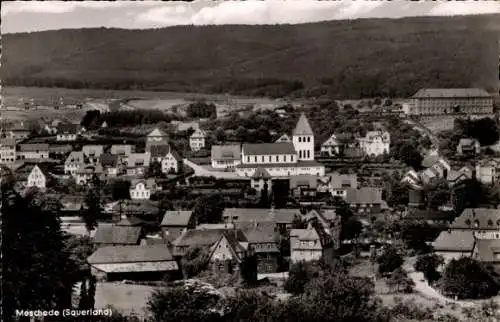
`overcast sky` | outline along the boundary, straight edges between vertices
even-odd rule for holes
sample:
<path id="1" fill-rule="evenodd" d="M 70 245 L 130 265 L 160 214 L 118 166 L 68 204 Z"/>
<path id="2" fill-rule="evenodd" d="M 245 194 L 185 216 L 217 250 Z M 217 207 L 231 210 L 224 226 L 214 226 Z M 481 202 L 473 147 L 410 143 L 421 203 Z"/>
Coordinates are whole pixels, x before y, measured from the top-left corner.
<path id="1" fill-rule="evenodd" d="M 500 13 L 500 4 L 496 1 L 432 1 L 412 2 L 404 0 L 349 0 L 315 1 L 310 0 L 220 1 L 199 0 L 194 2 L 122 1 L 111 2 L 103 1 L 65 2 L 61 1 L 17 1 L 1 3 L 1 33 L 10 33 L 72 28 L 111 27 L 134 29 L 155 28 L 178 25 L 235 24 L 261 24 L 300 23 L 330 20 L 378 17 L 397 18 L 409 16 L 436 15 L 451 15 Z"/>

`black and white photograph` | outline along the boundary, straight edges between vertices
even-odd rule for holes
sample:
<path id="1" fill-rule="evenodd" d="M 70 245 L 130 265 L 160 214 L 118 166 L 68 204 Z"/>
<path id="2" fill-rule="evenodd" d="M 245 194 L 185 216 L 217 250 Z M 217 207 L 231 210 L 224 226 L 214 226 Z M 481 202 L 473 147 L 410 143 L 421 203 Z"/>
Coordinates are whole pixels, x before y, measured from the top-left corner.
<path id="1" fill-rule="evenodd" d="M 0 112 L 0 307 L 1 321 L 32 322 L 321 322 L 500 321 L 500 3 L 496 1 L 318 0 L 266 0 L 124 1 L 1 1 Z"/>

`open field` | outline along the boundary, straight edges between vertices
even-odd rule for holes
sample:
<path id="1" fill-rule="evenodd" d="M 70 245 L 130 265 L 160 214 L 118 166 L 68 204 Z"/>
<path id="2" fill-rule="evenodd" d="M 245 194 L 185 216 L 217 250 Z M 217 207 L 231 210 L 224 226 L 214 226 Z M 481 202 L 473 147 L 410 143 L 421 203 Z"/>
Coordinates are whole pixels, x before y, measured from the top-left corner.
<path id="1" fill-rule="evenodd" d="M 115 309 L 127 315 L 135 314 L 139 316 L 144 316 L 145 311 L 149 297 L 156 288 L 152 286 L 125 284 L 118 282 L 98 283 L 96 288 L 95 303 L 95 309 L 111 306 Z"/>

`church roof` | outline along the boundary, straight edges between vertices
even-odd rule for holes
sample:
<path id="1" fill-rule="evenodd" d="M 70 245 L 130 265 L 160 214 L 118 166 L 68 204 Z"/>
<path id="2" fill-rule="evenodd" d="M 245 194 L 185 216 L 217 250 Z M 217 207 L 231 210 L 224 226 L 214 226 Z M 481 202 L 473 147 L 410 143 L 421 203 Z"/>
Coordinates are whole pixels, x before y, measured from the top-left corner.
<path id="1" fill-rule="evenodd" d="M 307 118 L 304 113 L 302 113 L 293 132 L 293 135 L 314 135 L 314 134 Z"/>

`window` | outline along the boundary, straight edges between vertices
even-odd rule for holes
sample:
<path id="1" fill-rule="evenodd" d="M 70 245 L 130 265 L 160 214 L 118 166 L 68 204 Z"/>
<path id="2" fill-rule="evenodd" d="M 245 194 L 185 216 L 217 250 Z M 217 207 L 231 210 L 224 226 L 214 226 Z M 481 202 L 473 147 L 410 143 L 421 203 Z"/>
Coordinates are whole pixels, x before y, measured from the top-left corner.
<path id="1" fill-rule="evenodd" d="M 302 142 L 302 137 L 299 137 L 298 140 L 300 142 Z"/>
<path id="2" fill-rule="evenodd" d="M 277 154 L 276 158 L 276 162 L 279 162 L 279 156 Z"/>
<path id="3" fill-rule="evenodd" d="M 299 158 L 302 158 L 302 150 L 299 150 Z"/>
<path id="4" fill-rule="evenodd" d="M 310 139 L 312 138 L 308 137 L 307 138 L 307 142 L 310 142 Z"/>
<path id="5" fill-rule="evenodd" d="M 261 157 L 262 162 L 264 162 L 264 156 Z"/>
<path id="6" fill-rule="evenodd" d="M 310 158 L 310 150 L 307 150 L 307 158 Z"/>
<path id="7" fill-rule="evenodd" d="M 257 162 L 257 156 L 254 157 L 254 162 Z"/>
<path id="8" fill-rule="evenodd" d="M 271 162 L 271 156 L 268 157 L 269 162 Z"/>
<path id="9" fill-rule="evenodd" d="M 287 156 L 285 154 L 284 156 L 283 159 L 284 157 L 284 162 L 287 162 Z"/>

